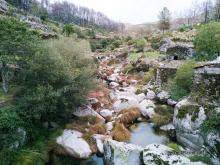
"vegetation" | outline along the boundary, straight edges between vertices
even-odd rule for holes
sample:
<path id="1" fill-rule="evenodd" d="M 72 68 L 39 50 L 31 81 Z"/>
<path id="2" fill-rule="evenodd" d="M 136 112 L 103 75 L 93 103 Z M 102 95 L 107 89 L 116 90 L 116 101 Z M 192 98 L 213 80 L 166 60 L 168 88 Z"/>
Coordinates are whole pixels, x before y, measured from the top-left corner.
<path id="1" fill-rule="evenodd" d="M 155 75 L 155 70 L 152 68 L 150 68 L 148 72 L 145 73 L 143 79 L 144 83 L 147 83 L 153 79 L 154 79 Z"/>
<path id="2" fill-rule="evenodd" d="M 167 9 L 169 8 L 164 7 L 162 11 L 160 13 L 158 17 L 159 17 L 159 29 L 162 30 L 162 31 L 164 35 L 164 31 L 170 29 L 170 24 L 171 14 L 169 10 Z"/>
<path id="3" fill-rule="evenodd" d="M 193 82 L 193 77 L 194 73 L 193 70 L 195 65 L 195 61 L 191 60 L 187 61 L 178 68 L 175 78 L 172 80 L 168 81 L 168 90 L 169 90 L 171 94 L 171 98 L 175 100 L 178 100 L 183 97 L 189 94 L 190 93 Z"/>
<path id="4" fill-rule="evenodd" d="M 179 154 L 181 151 L 180 146 L 178 144 L 174 143 L 168 143 L 167 146 L 171 148 L 177 153 Z"/>
<path id="5" fill-rule="evenodd" d="M 147 42 L 144 38 L 140 38 L 142 39 L 138 39 L 135 44 L 135 46 L 138 50 L 143 51 L 145 46 L 146 46 Z"/>
<path id="6" fill-rule="evenodd" d="M 208 120 L 204 121 L 204 123 L 202 125 L 202 131 L 206 133 L 213 131 L 215 131 L 220 132 L 219 127 L 220 129 L 220 114 L 213 113 L 208 116 Z"/>
<path id="7" fill-rule="evenodd" d="M 170 116 L 164 116 L 159 114 L 155 114 L 150 120 L 152 120 L 150 121 L 154 123 L 156 127 L 160 127 L 160 126 L 168 124 L 170 121 Z"/>
<path id="8" fill-rule="evenodd" d="M 139 108 L 133 107 L 131 108 L 123 109 L 121 113 L 122 115 L 120 118 L 120 122 L 126 125 L 127 124 L 129 124 L 135 122 L 141 115 Z"/>
<path id="9" fill-rule="evenodd" d="M 200 60 L 212 60 L 216 58 L 216 57 L 220 55 L 220 23 L 214 22 L 210 22 L 210 23 L 203 25 L 199 28 L 194 42 L 196 48 L 197 54 L 197 59 Z"/>
<path id="10" fill-rule="evenodd" d="M 26 64 L 28 60 L 34 53 L 34 49 L 36 46 L 36 38 L 37 38 L 32 31 L 28 30 L 27 26 L 25 24 L 14 18 L 4 17 L 5 16 L 0 16 L 0 39 L 1 37 L 0 44 L 0 59 L 2 68 L 1 71 L 2 86 L 5 93 L 8 93 L 9 89 L 9 84 L 12 79 L 15 72 L 18 67 L 22 67 Z"/>
<path id="11" fill-rule="evenodd" d="M 208 165 L 212 165 L 213 164 L 211 159 L 210 156 L 206 155 L 194 155 L 188 158 L 193 162 L 198 162 L 199 161 L 207 164 Z"/>
<path id="12" fill-rule="evenodd" d="M 116 123 L 113 130 L 112 135 L 114 140 L 121 141 L 126 141 L 130 139 L 130 133 L 128 129 L 123 125 L 125 124 L 120 123 Z"/>

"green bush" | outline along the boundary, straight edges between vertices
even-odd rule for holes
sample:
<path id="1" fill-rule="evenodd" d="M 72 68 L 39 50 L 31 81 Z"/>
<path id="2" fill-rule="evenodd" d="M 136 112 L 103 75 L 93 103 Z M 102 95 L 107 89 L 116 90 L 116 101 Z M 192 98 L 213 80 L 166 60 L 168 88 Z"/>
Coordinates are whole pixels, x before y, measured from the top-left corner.
<path id="1" fill-rule="evenodd" d="M 202 125 L 202 131 L 206 133 L 210 132 L 211 131 L 216 131 L 220 132 L 219 127 L 220 129 L 220 114 L 213 113 L 209 115 L 207 120 L 204 121 Z"/>
<path id="2" fill-rule="evenodd" d="M 29 67 L 27 70 L 23 70 L 24 79 L 21 79 L 21 83 L 23 86 L 21 93 L 20 91 L 19 103 L 20 107 L 18 112 L 23 116 L 26 121 L 30 121 L 32 123 L 36 122 L 40 124 L 44 121 L 56 121 L 67 113 L 70 112 L 83 103 L 87 94 L 88 90 L 90 90 L 93 85 L 93 79 L 94 69 L 93 62 L 89 54 L 90 53 L 89 44 L 85 41 L 76 41 L 71 38 L 61 38 L 63 39 L 52 41 L 48 41 L 43 44 L 41 49 L 36 54 L 33 60 L 29 62 Z"/>
<path id="3" fill-rule="evenodd" d="M 196 48 L 197 54 L 197 56 L 196 56 L 198 60 L 212 60 L 216 58 L 216 57 L 220 55 L 220 23 L 218 22 L 213 22 L 203 25 L 199 28 L 196 36 L 194 42 Z"/>
<path id="4" fill-rule="evenodd" d="M 151 47 L 156 50 L 159 49 L 161 40 L 162 40 L 162 37 L 160 36 L 155 36 L 153 37 L 152 37 L 150 41 L 151 43 Z"/>
<path id="5" fill-rule="evenodd" d="M 176 75 L 174 79 L 175 80 L 168 81 L 168 87 L 171 94 L 172 99 L 177 100 L 178 100 L 184 96 L 188 95 L 190 93 L 193 82 L 194 70 L 193 70 L 195 65 L 195 61 L 191 60 L 190 60 L 188 61 L 187 61 L 178 68 Z"/>
<path id="6" fill-rule="evenodd" d="M 135 44 L 135 47 L 138 49 L 143 51 L 144 47 L 146 46 L 147 42 L 144 38 L 140 38 L 142 39 L 138 39 Z"/>

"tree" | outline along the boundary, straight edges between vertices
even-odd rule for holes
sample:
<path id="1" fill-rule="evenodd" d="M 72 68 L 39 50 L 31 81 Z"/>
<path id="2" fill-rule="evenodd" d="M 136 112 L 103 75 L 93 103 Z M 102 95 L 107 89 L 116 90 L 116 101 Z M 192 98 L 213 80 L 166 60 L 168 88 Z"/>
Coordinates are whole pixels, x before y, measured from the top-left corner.
<path id="1" fill-rule="evenodd" d="M 205 0 L 207 1 L 203 2 L 202 8 L 204 8 L 202 10 L 204 11 L 202 11 L 204 15 L 204 23 L 208 23 L 210 20 L 211 16 L 212 2 L 209 0 Z"/>
<path id="2" fill-rule="evenodd" d="M 145 46 L 146 46 L 147 42 L 144 38 L 140 38 L 142 39 L 138 39 L 135 44 L 135 47 L 141 51 L 143 51 Z"/>
<path id="3" fill-rule="evenodd" d="M 220 0 L 216 0 L 215 7 L 215 19 L 216 21 L 220 21 Z"/>
<path id="4" fill-rule="evenodd" d="M 220 23 L 216 22 L 212 22 L 201 26 L 198 30 L 194 43 L 196 48 L 197 54 L 197 58 L 201 60 L 212 60 L 216 58 L 216 57 L 220 55 Z"/>
<path id="5" fill-rule="evenodd" d="M 16 19 L 15 18 L 5 17 L 0 17 L 0 39 L 1 37 L 0 44 L 0 56 L 1 70 L 2 86 L 5 93 L 8 93 L 9 87 L 9 81 L 13 78 L 13 74 L 15 69 L 22 68 L 22 66 L 31 55 L 33 55 L 36 42 L 36 37 L 32 32 L 28 30 L 26 24 L 22 23 Z"/>
<path id="6" fill-rule="evenodd" d="M 68 117 L 70 113 L 84 102 L 88 91 L 93 87 L 94 68 L 95 68 L 91 57 L 89 56 L 90 50 L 89 44 L 85 41 L 76 41 L 72 38 L 60 38 L 62 39 L 43 42 L 41 47 L 31 61 L 29 61 L 29 67 L 22 70 L 22 79 L 20 79 L 20 84 L 22 84 L 22 89 L 19 95 L 18 101 L 19 105 L 18 112 L 24 121 L 29 121 L 29 124 L 41 126 L 45 122 L 55 122 L 64 121 Z"/>
<path id="7" fill-rule="evenodd" d="M 164 34 L 164 31 L 170 29 L 170 24 L 171 14 L 167 7 L 164 7 L 162 11 L 160 13 L 158 17 L 159 19 L 159 29 L 163 31 Z"/>

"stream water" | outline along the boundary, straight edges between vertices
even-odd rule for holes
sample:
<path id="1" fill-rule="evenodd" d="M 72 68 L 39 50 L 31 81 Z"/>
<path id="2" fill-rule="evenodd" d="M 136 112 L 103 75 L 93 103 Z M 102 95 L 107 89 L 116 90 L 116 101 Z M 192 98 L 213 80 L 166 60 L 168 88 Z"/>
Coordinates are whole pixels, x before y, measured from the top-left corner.
<path id="1" fill-rule="evenodd" d="M 135 126 L 131 131 L 131 138 L 129 142 L 130 143 L 131 143 L 144 147 L 147 145 L 154 143 L 161 144 L 167 144 L 165 143 L 169 142 L 169 138 L 164 133 L 156 131 L 155 130 L 152 123 L 144 122 L 140 122 L 142 123 L 137 123 Z M 53 165 L 104 165 L 104 161 L 102 157 L 98 157 L 95 155 L 93 155 L 90 159 L 86 160 L 76 160 L 70 157 L 66 157 L 60 156 L 56 158 L 58 163 L 54 163 Z"/>

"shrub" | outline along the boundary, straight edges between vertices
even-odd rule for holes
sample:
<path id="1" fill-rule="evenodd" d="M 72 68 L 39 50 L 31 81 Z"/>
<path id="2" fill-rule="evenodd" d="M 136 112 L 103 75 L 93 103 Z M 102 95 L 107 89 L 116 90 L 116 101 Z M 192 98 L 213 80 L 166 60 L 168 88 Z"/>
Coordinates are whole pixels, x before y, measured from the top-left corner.
<path id="1" fill-rule="evenodd" d="M 216 57 L 220 55 L 220 23 L 218 22 L 213 22 L 203 25 L 199 28 L 196 36 L 194 42 L 196 48 L 197 54 L 197 59 L 202 60 L 212 60 L 216 58 Z"/>
<path id="2" fill-rule="evenodd" d="M 161 40 L 162 40 L 162 37 L 158 35 L 159 36 L 153 36 L 151 39 L 151 47 L 156 50 L 159 49 Z"/>
<path id="3" fill-rule="evenodd" d="M 135 44 L 135 47 L 140 50 L 143 51 L 144 47 L 146 46 L 147 42 L 144 38 L 140 38 L 142 39 L 138 39 Z"/>
<path id="4" fill-rule="evenodd" d="M 127 124 L 132 123 L 137 120 L 137 117 L 138 119 L 141 115 L 139 108 L 134 107 L 130 107 L 132 108 L 129 108 L 122 110 L 121 115 L 122 113 L 122 117 L 120 118 L 120 122 L 124 124 Z"/>
<path id="5" fill-rule="evenodd" d="M 113 130 L 112 135 L 113 133 L 113 139 L 119 141 L 126 141 L 130 139 L 130 133 L 128 129 L 123 125 L 125 124 L 120 123 L 116 123 Z"/>
<path id="6" fill-rule="evenodd" d="M 202 131 L 206 133 L 210 132 L 211 131 L 215 131 L 220 132 L 219 127 L 220 129 L 220 114 L 213 113 L 209 115 L 207 120 L 204 121 L 202 125 Z"/>
<path id="7" fill-rule="evenodd" d="M 22 70 L 23 78 L 19 80 L 22 85 L 22 89 L 19 95 L 18 102 L 19 108 L 18 112 L 21 117 L 30 124 L 41 126 L 42 122 L 49 122 L 53 121 L 58 122 L 64 122 L 66 118 L 67 120 L 69 115 L 66 115 L 86 101 L 84 100 L 88 92 L 93 86 L 93 68 L 94 68 L 92 59 L 88 56 L 90 52 L 88 43 L 84 41 L 76 41 L 71 38 L 63 38 L 59 40 L 45 42 L 41 49 L 29 63 L 29 67 Z"/>
<path id="8" fill-rule="evenodd" d="M 155 72 L 154 68 L 150 68 L 148 72 L 145 73 L 143 79 L 144 83 L 147 83 L 156 77 L 153 76 L 155 76 Z"/>
<path id="9" fill-rule="evenodd" d="M 151 117 L 151 122 L 152 122 L 157 126 L 155 127 L 160 127 L 160 126 L 168 124 L 170 122 L 171 118 L 170 116 L 165 116 L 157 114 L 156 113 L 153 117 L 152 119 Z"/>
<path id="10" fill-rule="evenodd" d="M 194 70 L 195 62 L 191 60 L 190 60 L 188 61 L 187 61 L 179 68 L 178 69 L 175 77 L 173 81 L 168 81 L 168 88 L 171 94 L 171 98 L 175 100 L 178 100 L 184 96 L 185 96 L 190 93 L 193 82 Z"/>
<path id="11" fill-rule="evenodd" d="M 172 148 L 175 152 L 179 154 L 181 151 L 180 146 L 178 144 L 174 143 L 169 143 L 166 145 L 170 148 Z"/>

